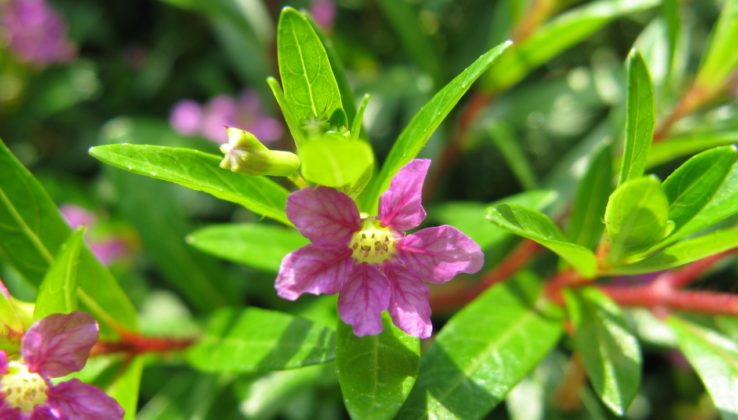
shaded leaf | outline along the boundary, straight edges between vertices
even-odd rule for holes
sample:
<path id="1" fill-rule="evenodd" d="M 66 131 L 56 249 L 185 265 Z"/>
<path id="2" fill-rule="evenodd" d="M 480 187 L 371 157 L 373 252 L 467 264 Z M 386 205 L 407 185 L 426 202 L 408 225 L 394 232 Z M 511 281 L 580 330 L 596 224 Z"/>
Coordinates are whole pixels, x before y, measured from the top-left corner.
<path id="1" fill-rule="evenodd" d="M 339 321 L 337 332 L 336 365 L 338 377 L 346 407 L 353 419 L 377 419 L 392 418 L 400 408 L 413 387 L 417 375 L 420 357 L 420 340 L 405 333 L 393 325 L 386 313 L 383 319 L 383 332 L 378 335 L 356 338 L 351 327 Z"/>
<path id="2" fill-rule="evenodd" d="M 309 241 L 297 232 L 291 229 L 259 223 L 252 223 L 248 224 L 232 224 L 214 225 L 195 231 L 187 237 L 188 243 L 200 250 L 231 261 L 275 273 L 279 270 L 282 259 L 290 252 L 302 246 L 307 245 Z"/>
<path id="3" fill-rule="evenodd" d="M 449 320 L 421 359 L 420 374 L 411 393 L 397 418 L 481 418 L 504 399 L 507 393 L 535 367 L 558 342 L 563 326 L 563 317 L 559 309 L 541 299 L 541 283 L 537 277 L 529 273 L 523 273 L 487 291 Z"/>
<path id="4" fill-rule="evenodd" d="M 174 183 L 191 189 L 208 193 L 218 198 L 237 203 L 256 213 L 290 225 L 284 210 L 288 191 L 283 187 L 265 177 L 257 176 L 247 176 L 221 169 L 217 166 L 220 160 L 218 156 L 191 149 L 161 146 L 126 144 L 114 144 L 94 147 L 89 150 L 90 155 L 107 164 L 141 175 Z"/>
<path id="5" fill-rule="evenodd" d="M 61 247 L 59 253 L 52 263 L 39 288 L 34 311 L 34 320 L 38 320 L 52 314 L 59 313 L 70 313 L 77 309 L 78 266 L 81 249 L 85 232 L 84 227 L 73 232 Z"/>
<path id="6" fill-rule="evenodd" d="M 327 328 L 319 326 L 309 321 L 283 313 L 255 308 L 249 308 L 244 310 L 224 309 L 216 311 L 211 317 L 203 337 L 187 353 L 187 359 L 192 366 L 205 372 L 262 372 L 294 368 L 331 361 L 335 356 L 335 333 Z"/>
<path id="7" fill-rule="evenodd" d="M 590 162 L 587 170 L 579 183 L 572 210 L 568 232 L 568 236 L 575 243 L 594 250 L 598 243 L 604 227 L 603 220 L 608 198 L 613 187 L 612 150 L 611 145 L 606 145 L 598 151 Z"/>
<path id="8" fill-rule="evenodd" d="M 487 211 L 486 218 L 498 226 L 510 232 L 534 241 L 553 251 L 571 265 L 584 277 L 591 277 L 595 274 L 597 263 L 594 254 L 589 250 L 581 246 L 568 241 L 555 224 L 544 214 L 532 209 L 513 204 L 498 204 L 490 207 Z"/>

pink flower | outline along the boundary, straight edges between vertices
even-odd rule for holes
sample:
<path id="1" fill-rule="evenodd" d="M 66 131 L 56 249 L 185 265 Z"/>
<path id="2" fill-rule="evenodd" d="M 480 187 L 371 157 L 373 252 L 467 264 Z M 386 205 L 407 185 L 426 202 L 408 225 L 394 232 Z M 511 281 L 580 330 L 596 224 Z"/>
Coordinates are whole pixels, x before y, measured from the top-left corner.
<path id="1" fill-rule="evenodd" d="M 0 350 L 0 418 L 5 420 L 78 419 L 114 420 L 123 418 L 124 411 L 117 402 L 96 387 L 81 382 L 75 379 L 55 384 L 49 378 L 61 377 L 80 370 L 85 364 L 91 349 L 97 341 L 98 333 L 98 325 L 91 316 L 83 312 L 75 312 L 68 314 L 54 314 L 34 323 L 22 338 L 21 353 L 22 359 L 9 361 L 6 353 Z"/>
<path id="2" fill-rule="evenodd" d="M 318 26 L 324 29 L 330 29 L 333 25 L 336 13 L 336 6 L 333 0 L 314 0 L 310 8 L 310 12 Z"/>
<path id="3" fill-rule="evenodd" d="M 386 192 L 380 197 L 379 217 L 361 217 L 355 204 L 350 197 L 329 187 L 307 188 L 292 193 L 288 198 L 286 210 L 289 218 L 303 235 L 313 242 L 289 254 L 283 259 L 276 282 L 278 295 L 289 300 L 294 300 L 304 293 L 317 294 L 339 294 L 338 309 L 341 319 L 352 326 L 356 336 L 374 335 L 382 331 L 381 314 L 387 308 L 396 325 L 407 333 L 420 338 L 430 338 L 432 329 L 428 290 L 424 282 L 437 284 L 449 281 L 459 273 L 475 273 L 483 266 L 483 254 L 477 244 L 458 230 L 448 225 L 424 229 L 407 235 L 402 232 L 419 226 L 426 214 L 421 203 L 422 186 L 430 164 L 430 160 L 413 160 L 397 173 Z"/>
<path id="4" fill-rule="evenodd" d="M 124 239 L 117 237 L 110 237 L 91 240 L 88 237 L 87 243 L 90 249 L 97 258 L 104 264 L 108 265 L 124 258 L 131 254 L 131 247 Z M 91 228 L 97 223 L 97 219 L 95 215 L 87 210 L 75 205 L 67 204 L 60 207 L 60 212 L 67 223 L 73 228 L 84 226 Z"/>

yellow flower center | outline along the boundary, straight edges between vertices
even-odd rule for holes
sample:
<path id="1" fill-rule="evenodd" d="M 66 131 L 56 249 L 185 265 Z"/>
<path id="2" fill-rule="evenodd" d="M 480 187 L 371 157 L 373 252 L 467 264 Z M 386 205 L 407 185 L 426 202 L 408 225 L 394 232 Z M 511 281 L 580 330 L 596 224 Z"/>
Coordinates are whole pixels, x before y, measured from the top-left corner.
<path id="1" fill-rule="evenodd" d="M 0 380 L 0 390 L 4 396 L 6 403 L 10 406 L 18 409 L 25 413 L 31 413 L 36 406 L 43 404 L 47 401 L 47 382 L 38 374 L 30 372 L 25 364 L 18 362 L 10 362 L 8 365 L 8 371 Z"/>
<path id="2" fill-rule="evenodd" d="M 362 222 L 362 228 L 353 234 L 349 245 L 353 253 L 352 255 L 355 260 L 362 263 L 375 264 L 380 264 L 389 259 L 395 252 L 395 246 L 396 234 L 392 229 L 382 226 L 377 220 L 371 219 L 367 219 Z"/>

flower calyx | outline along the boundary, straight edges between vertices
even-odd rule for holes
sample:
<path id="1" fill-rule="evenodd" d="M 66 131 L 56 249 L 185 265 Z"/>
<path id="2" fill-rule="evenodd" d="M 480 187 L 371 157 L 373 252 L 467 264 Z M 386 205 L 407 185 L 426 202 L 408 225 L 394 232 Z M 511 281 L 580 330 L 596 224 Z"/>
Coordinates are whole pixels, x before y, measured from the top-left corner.
<path id="1" fill-rule="evenodd" d="M 300 162 L 298 156 L 291 152 L 271 150 L 263 144 L 250 132 L 233 127 L 227 127 L 228 143 L 221 145 L 220 150 L 225 155 L 220 164 L 221 168 L 228 169 L 232 171 L 250 175 L 292 176 L 297 172 Z"/>

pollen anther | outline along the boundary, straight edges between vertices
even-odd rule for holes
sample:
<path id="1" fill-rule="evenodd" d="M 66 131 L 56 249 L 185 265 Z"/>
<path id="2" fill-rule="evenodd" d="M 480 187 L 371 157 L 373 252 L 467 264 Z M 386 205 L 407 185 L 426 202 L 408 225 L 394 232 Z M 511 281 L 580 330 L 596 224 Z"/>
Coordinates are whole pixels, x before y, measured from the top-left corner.
<path id="1" fill-rule="evenodd" d="M 352 251 L 352 255 L 355 260 L 361 263 L 376 264 L 380 264 L 389 259 L 394 254 L 395 250 L 394 242 L 398 235 L 395 231 L 388 227 L 382 226 L 379 221 L 372 219 L 364 219 L 360 230 L 354 233 L 348 246 Z"/>

